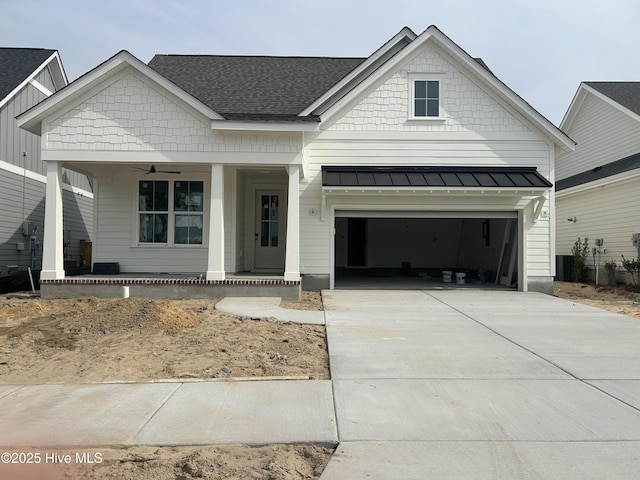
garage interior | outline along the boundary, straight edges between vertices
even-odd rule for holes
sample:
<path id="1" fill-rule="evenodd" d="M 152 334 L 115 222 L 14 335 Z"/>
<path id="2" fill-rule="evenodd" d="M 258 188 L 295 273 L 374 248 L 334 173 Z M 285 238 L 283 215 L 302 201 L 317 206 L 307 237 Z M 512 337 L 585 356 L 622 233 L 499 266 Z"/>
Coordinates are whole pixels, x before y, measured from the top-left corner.
<path id="1" fill-rule="evenodd" d="M 385 212 L 381 214 L 345 211 L 337 213 L 335 221 L 335 288 L 371 287 L 406 288 L 463 288 L 468 286 L 487 288 L 500 288 L 517 287 L 517 219 L 514 212 L 495 212 L 470 216 L 469 212 L 436 214 L 409 212 Z"/>

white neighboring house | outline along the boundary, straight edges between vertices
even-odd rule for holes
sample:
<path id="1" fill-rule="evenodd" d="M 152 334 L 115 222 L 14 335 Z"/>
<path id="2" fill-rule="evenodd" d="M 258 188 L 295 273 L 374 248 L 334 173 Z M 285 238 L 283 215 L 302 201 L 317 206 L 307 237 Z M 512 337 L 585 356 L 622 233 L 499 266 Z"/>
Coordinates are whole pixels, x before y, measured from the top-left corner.
<path id="1" fill-rule="evenodd" d="M 433 25 L 419 36 L 406 27 L 367 58 L 210 56 L 206 55 L 158 55 L 147 65 L 123 50 L 18 118 L 21 127 L 42 137 L 42 156 L 47 163 L 48 189 L 43 280 L 63 284 L 60 188 L 61 167 L 68 166 L 89 173 L 96 181 L 94 261 L 117 262 L 122 273 L 200 273 L 208 284 L 222 283 L 238 273 L 271 274 L 307 288 L 333 288 L 347 274 L 379 271 L 440 274 L 443 270 L 495 272 L 505 284 L 517 281 L 518 289 L 551 292 L 555 266 L 553 209 L 556 155 L 572 151 L 575 143 L 503 83 L 481 61 L 472 57 Z"/>
<path id="2" fill-rule="evenodd" d="M 632 244 L 632 235 L 640 232 L 640 82 L 583 82 L 579 87 L 565 115 L 560 128 L 578 143 L 575 151 L 564 156 L 556 162 L 557 233 L 556 250 L 558 255 L 571 255 L 571 249 L 578 237 L 588 238 L 590 247 L 596 247 L 595 239 L 604 240 L 595 259 L 596 264 L 614 260 L 620 265 L 621 255 L 628 259 L 637 258 L 639 249 Z M 590 254 L 588 265 L 592 270 L 594 259 Z"/>
<path id="3" fill-rule="evenodd" d="M 0 48 L 0 276 L 29 267 L 37 271 L 41 266 L 44 223 L 46 176 L 45 164 L 41 160 L 40 136 L 18 128 L 15 117 L 66 86 L 68 82 L 57 50 L 30 48 Z M 93 214 L 91 184 L 86 176 L 65 169 L 61 172 L 62 188 L 61 199 L 64 205 L 64 224 L 58 225 L 64 233 L 63 257 L 69 269 L 80 262 L 80 239 L 90 240 Z"/>

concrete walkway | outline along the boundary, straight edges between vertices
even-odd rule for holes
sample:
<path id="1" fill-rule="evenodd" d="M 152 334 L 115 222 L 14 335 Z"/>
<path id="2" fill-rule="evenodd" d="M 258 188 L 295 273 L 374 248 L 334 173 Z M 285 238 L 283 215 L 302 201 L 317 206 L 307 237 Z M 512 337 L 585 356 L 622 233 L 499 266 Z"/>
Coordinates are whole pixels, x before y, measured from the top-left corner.
<path id="1" fill-rule="evenodd" d="M 281 300 L 279 297 L 226 297 L 218 302 L 215 307 L 218 310 L 246 317 L 258 319 L 274 319 L 285 322 L 324 325 L 325 321 L 324 312 L 281 308 L 279 305 Z"/>
<path id="2" fill-rule="evenodd" d="M 640 463 L 640 320 L 538 294 L 471 290 L 428 291 L 324 291 L 324 299 L 332 381 L 197 382 L 134 384 L 0 386 L 0 446 L 196 445 L 200 444 L 306 442 L 340 443 L 321 480 L 360 479 L 602 479 L 636 479 Z M 232 312 L 251 317 L 279 317 L 281 310 L 250 310 L 248 299 L 231 300 L 222 305 Z"/>
<path id="3" fill-rule="evenodd" d="M 337 438 L 331 381 L 256 381 L 252 382 L 211 382 L 73 385 L 0 386 L 0 446 L 7 447 L 31 446 L 46 447 L 56 446 L 151 445 L 177 446 L 185 445 L 234 444 L 262 445 L 272 443 L 311 442 L 336 443 Z"/>

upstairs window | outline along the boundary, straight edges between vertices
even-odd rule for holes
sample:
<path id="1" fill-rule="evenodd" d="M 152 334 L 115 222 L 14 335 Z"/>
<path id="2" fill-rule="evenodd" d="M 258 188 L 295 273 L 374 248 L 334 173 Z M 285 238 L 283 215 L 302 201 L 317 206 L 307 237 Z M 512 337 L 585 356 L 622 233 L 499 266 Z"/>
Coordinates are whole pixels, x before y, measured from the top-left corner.
<path id="1" fill-rule="evenodd" d="M 414 109 L 414 117 L 421 118 L 438 118 L 440 115 L 440 84 L 439 80 L 414 80 L 413 85 Z"/>

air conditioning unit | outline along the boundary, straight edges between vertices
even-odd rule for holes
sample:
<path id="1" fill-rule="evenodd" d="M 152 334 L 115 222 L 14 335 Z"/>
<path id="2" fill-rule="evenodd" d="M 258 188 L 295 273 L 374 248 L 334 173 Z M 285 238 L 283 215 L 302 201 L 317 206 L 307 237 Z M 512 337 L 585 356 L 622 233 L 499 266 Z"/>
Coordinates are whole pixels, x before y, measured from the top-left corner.
<path id="1" fill-rule="evenodd" d="M 636 233 L 632 234 L 632 243 L 634 247 L 640 248 L 640 233 Z"/>

